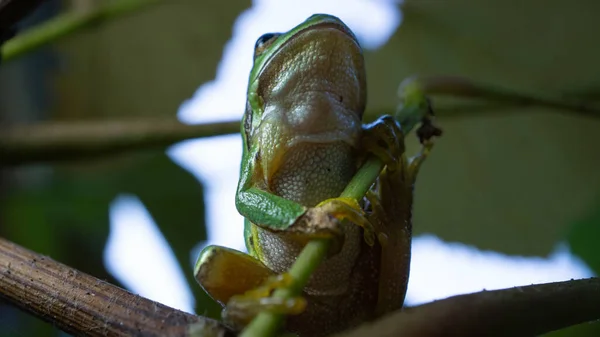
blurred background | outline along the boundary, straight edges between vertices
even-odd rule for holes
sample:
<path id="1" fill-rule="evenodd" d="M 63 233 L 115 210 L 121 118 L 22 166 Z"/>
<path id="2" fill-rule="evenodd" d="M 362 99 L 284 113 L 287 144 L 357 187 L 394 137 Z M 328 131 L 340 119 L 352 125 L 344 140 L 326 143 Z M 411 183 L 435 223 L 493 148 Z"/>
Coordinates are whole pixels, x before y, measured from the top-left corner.
<path id="1" fill-rule="evenodd" d="M 369 94 L 366 120 L 395 111 L 398 83 L 411 75 L 458 75 L 522 92 L 553 98 L 593 100 L 600 98 L 600 45 L 598 41 L 600 3 L 593 1 L 502 1 L 450 0 L 393 2 L 381 0 L 229 1 L 170 0 L 153 2 L 133 13 L 105 20 L 22 57 L 0 64 L 0 121 L 5 126 L 51 121 L 88 121 L 176 117 L 186 123 L 206 123 L 241 119 L 254 44 L 262 33 L 289 30 L 315 12 L 338 16 L 355 32 L 365 50 Z M 530 284 L 589 277 L 600 272 L 600 117 L 534 107 L 477 110 L 477 101 L 464 110 L 465 102 L 447 99 L 434 101 L 443 135 L 420 174 L 416 189 L 413 254 L 407 305 L 414 305 L 458 294 Z M 243 250 L 242 219 L 235 210 L 234 199 L 241 155 L 241 140 L 238 134 L 185 141 L 163 150 L 145 150 L 82 160 L 4 167 L 0 156 L 0 236 L 85 272 L 181 310 L 216 317 L 220 310 L 196 283 L 191 272 L 199 250 L 209 243 Z M 0 336 L 57 336 L 66 334 L 0 301 Z M 48 0 L 18 25 L 21 31 L 69 11 L 86 11 L 122 0 Z M 599 336 L 600 324 L 587 324 L 550 334 L 554 336 Z M 409 150 L 416 151 L 416 141 L 411 136 Z"/>

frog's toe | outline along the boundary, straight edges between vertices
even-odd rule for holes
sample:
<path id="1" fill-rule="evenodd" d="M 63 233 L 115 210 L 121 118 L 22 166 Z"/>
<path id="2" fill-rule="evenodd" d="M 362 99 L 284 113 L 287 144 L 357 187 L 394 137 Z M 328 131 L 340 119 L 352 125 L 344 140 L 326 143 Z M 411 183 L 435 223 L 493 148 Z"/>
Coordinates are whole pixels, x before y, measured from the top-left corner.
<path id="1" fill-rule="evenodd" d="M 409 181 L 414 183 L 416 179 L 418 173 L 423 162 L 425 161 L 434 145 L 433 141 L 429 140 L 425 140 L 422 145 L 421 150 L 414 156 L 408 159 L 408 169 Z"/>
<path id="2" fill-rule="evenodd" d="M 366 197 L 369 202 L 369 207 L 371 211 L 369 216 L 370 221 L 373 225 L 378 241 L 382 247 L 386 248 L 388 244 L 389 234 L 387 226 L 390 222 L 388 215 L 385 210 L 378 195 L 372 191 L 368 191 L 366 194 Z"/>
<path id="3" fill-rule="evenodd" d="M 225 322 L 235 327 L 245 327 L 260 311 L 266 311 L 288 315 L 296 315 L 302 313 L 306 307 L 306 300 L 301 297 L 288 298 L 284 299 L 271 296 L 276 289 L 290 286 L 293 280 L 288 273 L 269 277 L 261 286 L 247 291 L 240 295 L 232 296 L 223 310 L 222 316 Z"/>
<path id="4" fill-rule="evenodd" d="M 365 150 L 377 156 L 392 170 L 398 168 L 402 161 L 402 156 L 405 150 L 404 141 L 404 136 L 397 121 L 392 117 L 388 115 L 381 117 L 376 121 L 364 127 L 364 134 L 362 143 Z"/>
<path id="5" fill-rule="evenodd" d="M 365 242 L 371 246 L 375 243 L 375 234 L 374 227 L 366 216 L 365 212 L 355 199 L 351 198 L 340 197 L 328 199 L 318 204 L 316 208 L 320 209 L 340 220 L 346 219 L 363 228 Z"/>

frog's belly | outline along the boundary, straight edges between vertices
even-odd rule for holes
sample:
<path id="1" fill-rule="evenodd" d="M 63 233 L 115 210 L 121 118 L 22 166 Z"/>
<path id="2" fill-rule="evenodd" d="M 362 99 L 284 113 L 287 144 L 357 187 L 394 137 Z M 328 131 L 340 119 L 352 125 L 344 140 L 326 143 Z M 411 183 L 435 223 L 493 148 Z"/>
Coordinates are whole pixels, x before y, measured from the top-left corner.
<path id="1" fill-rule="evenodd" d="M 351 179 L 355 171 L 354 149 L 342 142 L 325 144 L 303 143 L 292 148 L 272 180 L 270 187 L 274 194 L 292 200 L 309 207 L 313 206 L 329 198 L 338 197 Z M 311 293 L 333 295 L 343 293 L 346 289 L 351 270 L 360 251 L 360 246 L 362 235 L 359 227 L 350 223 L 343 223 L 341 229 L 345 238 L 340 252 L 322 263 L 313 275 L 307 287 Z M 272 231 L 258 227 L 257 231 L 262 253 L 260 258 L 265 265 L 276 272 L 281 273 L 288 270 L 302 250 L 306 241 L 296 236 L 281 232 Z"/>
<path id="2" fill-rule="evenodd" d="M 356 150 L 344 142 L 336 142 L 327 144 L 309 143 L 303 143 L 288 149 L 287 154 L 278 170 L 273 176 L 269 184 L 269 188 L 274 194 L 299 203 L 310 208 L 329 198 L 338 197 L 356 172 Z"/>
<path id="3" fill-rule="evenodd" d="M 380 246 L 369 247 L 364 240 L 360 227 L 351 223 L 343 223 L 341 227 L 344 237 L 344 242 L 340 251 L 336 254 L 325 259 L 311 276 L 303 291 L 305 297 L 308 301 L 306 310 L 302 314 L 288 318 L 287 329 L 297 333 L 301 336 L 325 336 L 348 329 L 374 317 L 376 312 L 379 276 Z M 283 232 L 273 232 L 256 226 L 262 252 L 260 259 L 268 268 L 279 274 L 287 272 L 303 248 L 303 242 L 297 240 L 297 236 L 287 234 Z"/>
<path id="4" fill-rule="evenodd" d="M 340 251 L 323 262 L 312 275 L 304 291 L 309 301 L 309 310 L 289 321 L 289 328 L 306 336 L 320 336 L 358 324 L 374 313 L 377 300 L 378 264 L 379 251 L 367 246 L 363 239 L 362 231 L 357 225 L 346 222 L 340 225 L 345 239 Z M 295 201 L 308 207 L 312 207 L 328 198 L 338 197 L 355 174 L 357 158 L 354 148 L 344 143 L 339 142 L 328 144 L 301 144 L 291 149 L 269 185 L 270 190 L 275 194 Z M 287 272 L 303 248 L 305 240 L 298 240 L 297 236 L 256 227 L 262 251 L 260 258 L 265 265 L 277 273 Z"/>
<path id="5" fill-rule="evenodd" d="M 325 336 L 350 328 L 375 317 L 378 298 L 380 257 L 380 245 L 369 247 L 364 240 L 360 227 L 351 223 L 342 223 L 341 227 L 344 237 L 344 242 L 340 251 L 336 254 L 325 259 L 311 276 L 303 291 L 303 295 L 308 301 L 306 310 L 302 314 L 289 317 L 287 321 L 287 329 L 302 336 L 310 336 L 314 337 Z M 303 248 L 303 243 L 297 240 L 297 236 L 287 234 L 283 232 L 274 232 L 257 227 L 258 237 L 262 250 L 261 261 L 270 269 L 279 274 L 287 272 Z"/>

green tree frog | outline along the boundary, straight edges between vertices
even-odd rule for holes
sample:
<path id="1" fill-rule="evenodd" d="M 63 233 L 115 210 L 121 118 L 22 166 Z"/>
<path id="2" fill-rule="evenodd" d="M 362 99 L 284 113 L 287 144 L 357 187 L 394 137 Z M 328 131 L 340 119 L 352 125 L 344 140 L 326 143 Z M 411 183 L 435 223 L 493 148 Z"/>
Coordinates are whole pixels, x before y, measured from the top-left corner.
<path id="1" fill-rule="evenodd" d="M 361 124 L 366 102 L 366 78 L 362 51 L 354 33 L 335 16 L 316 14 L 286 33 L 265 34 L 256 41 L 253 67 L 250 74 L 246 108 L 241 125 L 243 152 L 240 178 L 236 196 L 236 208 L 245 218 L 245 238 L 248 254 L 217 246 L 208 246 L 201 252 L 195 267 L 196 278 L 209 295 L 224 306 L 229 319 L 243 325 L 259 310 L 266 308 L 294 314 L 287 317 L 286 329 L 303 336 L 320 336 L 343 330 L 402 307 L 406 290 L 410 260 L 411 216 L 413 186 L 419 166 L 432 144 L 426 140 L 421 152 L 412 158 L 405 158 L 402 120 L 414 126 L 430 112 L 427 100 L 413 87 L 408 85 L 399 123 L 388 115 L 369 125 Z M 279 303 L 268 295 L 274 288 L 286 282 L 285 274 L 308 241 L 320 237 L 334 238 L 338 243 L 312 276 L 304 290 L 302 298 Z M 350 200 L 338 197 L 368 156 L 376 154 L 387 165 L 365 200 Z M 302 219 L 323 208 L 338 220 L 335 226 L 308 226 Z"/>

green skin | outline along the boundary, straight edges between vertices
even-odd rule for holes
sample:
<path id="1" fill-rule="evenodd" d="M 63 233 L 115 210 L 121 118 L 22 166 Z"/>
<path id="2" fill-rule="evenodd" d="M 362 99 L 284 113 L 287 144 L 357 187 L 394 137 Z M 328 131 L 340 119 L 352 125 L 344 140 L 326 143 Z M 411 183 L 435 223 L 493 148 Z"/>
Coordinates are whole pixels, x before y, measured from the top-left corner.
<path id="1" fill-rule="evenodd" d="M 410 252 L 412 193 L 416 172 L 426 152 L 408 160 L 403 153 L 403 135 L 395 121 L 389 115 L 366 127 L 361 122 L 366 100 L 366 82 L 362 51 L 353 33 L 336 16 L 314 15 L 290 31 L 257 41 L 254 65 L 250 74 L 246 110 L 242 122 L 243 153 L 240 178 L 236 198 L 236 208 L 245 218 L 245 236 L 248 255 L 224 247 L 210 246 L 204 249 L 196 263 L 195 272 L 197 280 L 212 297 L 226 307 L 225 317 L 231 324 L 241 327 L 268 302 L 263 300 L 269 293 L 252 292 L 243 294 L 265 283 L 268 277 L 285 273 L 308 241 L 316 237 L 336 237 L 340 244 L 316 270 L 302 293 L 308 304 L 301 314 L 289 317 L 285 328 L 301 335 L 319 336 L 346 329 L 401 307 L 406 289 Z M 388 164 L 379 178 L 377 188 L 369 199 L 371 207 L 367 214 L 358 208 L 359 218 L 367 218 L 374 226 L 379 239 L 373 246 L 364 242 L 362 228 L 348 221 L 341 221 L 338 228 L 306 228 L 300 220 L 321 207 L 346 213 L 347 209 L 320 202 L 337 198 L 370 153 L 375 153 Z M 423 110 L 423 98 L 409 109 Z M 272 302 L 272 308 L 283 308 Z M 385 148 L 379 148 L 383 140 Z"/>

